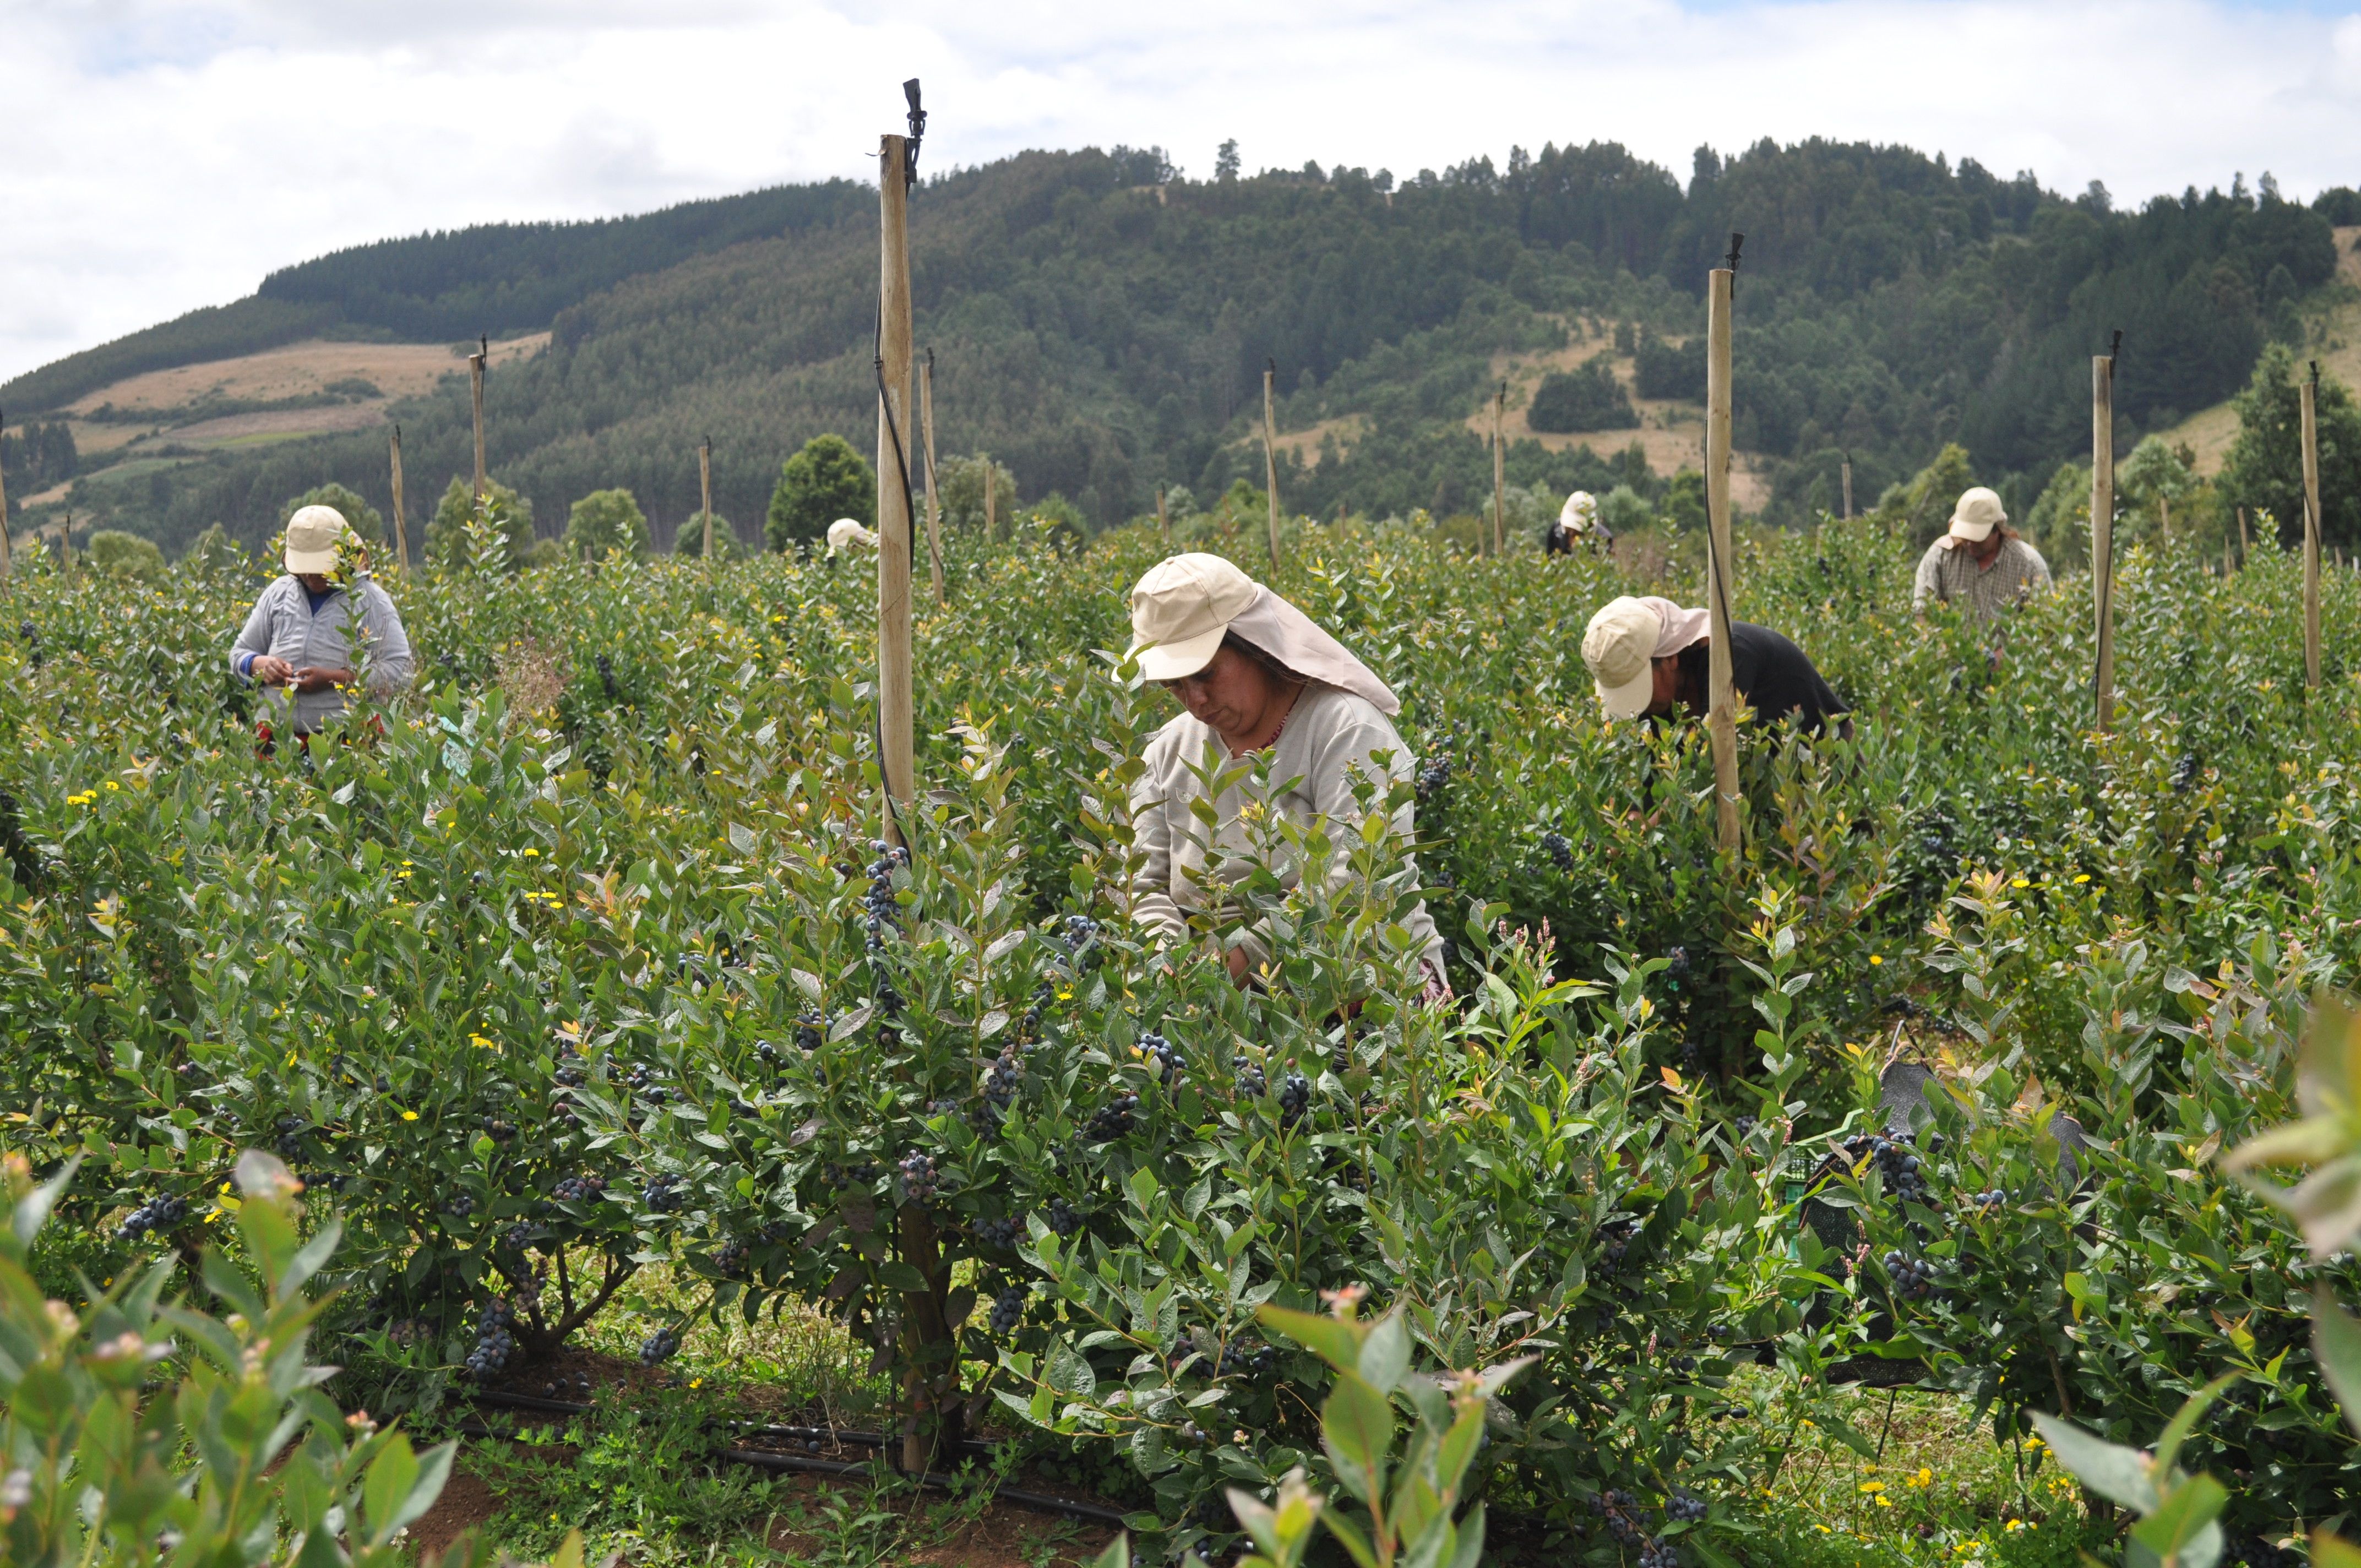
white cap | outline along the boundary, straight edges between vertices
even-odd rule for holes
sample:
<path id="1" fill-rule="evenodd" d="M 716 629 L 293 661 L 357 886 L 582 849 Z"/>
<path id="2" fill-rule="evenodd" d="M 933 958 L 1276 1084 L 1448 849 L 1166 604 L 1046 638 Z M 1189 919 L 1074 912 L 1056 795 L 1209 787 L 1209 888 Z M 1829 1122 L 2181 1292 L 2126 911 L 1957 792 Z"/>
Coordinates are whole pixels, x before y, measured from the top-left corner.
<path id="1" fill-rule="evenodd" d="M 1601 703 L 1609 718 L 1627 719 L 1641 716 L 1653 701 L 1653 655 L 1664 630 L 1664 621 L 1655 609 L 1640 598 L 1625 596 L 1612 601 L 1594 615 L 1586 631 L 1581 650 Z"/>
<path id="2" fill-rule="evenodd" d="M 1588 533 L 1596 523 L 1598 511 L 1596 499 L 1590 493 L 1577 490 L 1570 494 L 1562 508 L 1558 524 L 1570 536 Z"/>
<path id="3" fill-rule="evenodd" d="M 309 505 L 297 510 L 289 520 L 284 532 L 284 565 L 291 575 L 323 575 L 335 570 L 337 544 L 350 532 L 346 519 L 335 509 L 323 505 Z"/>
<path id="4" fill-rule="evenodd" d="M 854 545 L 873 549 L 878 545 L 877 535 L 853 519 L 840 518 L 830 524 L 827 532 L 828 547 L 832 554 Z"/>
<path id="5" fill-rule="evenodd" d="M 1230 625 L 1255 603 L 1258 589 L 1254 581 L 1227 559 L 1202 552 L 1172 555 L 1149 569 L 1136 585 L 1130 598 L 1134 638 L 1131 652 L 1138 660 L 1143 677 L 1154 681 L 1178 680 L 1198 673 L 1212 660 Z"/>
<path id="6" fill-rule="evenodd" d="M 1967 543 L 1981 543 L 1989 538 L 1996 527 L 2006 521 L 2003 504 L 1995 492 L 1988 488 L 1975 487 L 1965 490 L 1960 498 L 1949 523 L 1949 533 L 1951 538 Z"/>

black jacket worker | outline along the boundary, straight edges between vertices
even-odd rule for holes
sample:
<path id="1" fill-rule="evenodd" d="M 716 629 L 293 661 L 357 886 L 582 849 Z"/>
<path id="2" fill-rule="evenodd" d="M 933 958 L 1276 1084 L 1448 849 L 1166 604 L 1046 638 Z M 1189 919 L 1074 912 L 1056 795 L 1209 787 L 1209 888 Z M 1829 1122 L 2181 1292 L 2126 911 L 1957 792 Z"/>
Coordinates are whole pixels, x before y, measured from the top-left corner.
<path id="1" fill-rule="evenodd" d="M 1613 600 L 1592 618 L 1584 639 L 1583 654 L 1608 717 L 1620 719 L 1668 715 L 1679 707 L 1702 716 L 1709 707 L 1709 614 L 1706 609 L 1684 609 L 1662 598 L 1624 597 Z M 1826 733 L 1834 720 L 1837 732 L 1850 738 L 1849 709 L 1798 647 L 1775 630 L 1735 621 L 1730 626 L 1732 685 L 1760 718 L 1772 723 L 1793 715 L 1803 727 Z"/>

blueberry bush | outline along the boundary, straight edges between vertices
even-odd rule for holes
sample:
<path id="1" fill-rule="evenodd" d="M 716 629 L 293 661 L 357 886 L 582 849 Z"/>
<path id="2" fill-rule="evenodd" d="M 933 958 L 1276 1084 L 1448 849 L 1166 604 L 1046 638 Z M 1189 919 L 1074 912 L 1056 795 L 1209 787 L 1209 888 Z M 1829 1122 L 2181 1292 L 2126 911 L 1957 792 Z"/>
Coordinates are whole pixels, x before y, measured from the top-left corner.
<path id="1" fill-rule="evenodd" d="M 1471 1492 L 1586 1561 L 1720 1562 L 1759 1553 L 1755 1497 L 1829 1385 L 1876 1365 L 1972 1402 L 2012 1442 L 2037 1414 L 2142 1442 L 2200 1388 L 2236 1373 L 2180 1453 L 2229 1473 L 2232 1544 L 2327 1519 L 2356 1477 L 2304 1327 L 2315 1288 L 2351 1294 L 2344 1255 L 2309 1255 L 2219 1157 L 2293 1113 L 2300 1018 L 2318 988 L 2349 983 L 2361 927 L 2360 591 L 2329 575 L 2327 681 L 2302 686 L 2296 565 L 2268 551 L 2226 577 L 2181 554 L 2131 551 L 2118 586 L 2120 715 L 2092 729 L 2085 582 L 1985 629 L 1907 610 L 1908 552 L 1867 522 L 1747 542 L 1736 613 L 1797 636 L 1856 710 L 1850 740 L 1749 731 L 1744 850 L 1715 852 L 1700 729 L 1603 723 L 1577 652 L 1588 610 L 1619 591 L 1697 592 L 1686 565 L 1648 580 L 1611 556 L 1459 558 L 1420 528 L 1352 521 L 1309 534 L 1275 584 L 1402 692 L 1418 837 L 1265 823 L 1268 848 L 1350 876 L 1241 876 L 1237 904 L 1191 934 L 1209 948 L 1251 920 L 1271 955 L 1252 990 L 1137 928 L 1128 787 L 1170 702 L 1123 663 L 1123 591 L 1156 554 L 1151 535 L 953 545 L 950 604 L 918 618 L 920 796 L 890 821 L 879 810 L 871 699 L 873 585 L 857 565 L 796 559 L 570 563 L 511 573 L 489 530 L 441 574 L 393 584 L 420 657 L 414 690 L 324 735 L 258 754 L 255 704 L 222 657 L 260 578 L 228 568 L 93 587 L 27 567 L 0 598 L 0 1097 L 7 1142 L 43 1172 L 82 1162 L 58 1209 L 93 1277 L 225 1239 L 240 1151 L 269 1150 L 306 1183 L 312 1223 L 340 1226 L 326 1324 L 390 1411 L 513 1376 L 578 1335 L 653 1266 L 701 1283 L 687 1310 L 752 1314 L 819 1304 L 893 1381 L 904 1465 L 944 1464 L 966 1437 L 1037 1430 L 1119 1452 L 1139 1476 L 1139 1522 L 1181 1545 L 1234 1526 L 1221 1493 L 1328 1474 L 1319 1423 L 1334 1368 L 1259 1321 L 1360 1288 L 1434 1366 L 1527 1369 L 1488 1401 Z M 1415 984 L 1402 916 L 1422 895 L 1451 941 L 1447 1001 Z M 1897 1059 L 1939 1084 L 1895 1125 L 1880 1089 Z M 675 1355 L 686 1318 L 652 1325 L 641 1359 Z"/>

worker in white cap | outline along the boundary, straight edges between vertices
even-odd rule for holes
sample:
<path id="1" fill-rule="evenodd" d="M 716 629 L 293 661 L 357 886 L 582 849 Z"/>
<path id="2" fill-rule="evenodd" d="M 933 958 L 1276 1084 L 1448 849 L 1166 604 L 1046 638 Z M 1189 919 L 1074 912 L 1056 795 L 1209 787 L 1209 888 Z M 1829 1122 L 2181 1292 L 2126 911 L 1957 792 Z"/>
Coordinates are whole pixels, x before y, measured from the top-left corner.
<path id="1" fill-rule="evenodd" d="M 358 604 L 368 688 L 378 697 L 389 696 L 406 687 L 414 674 L 414 659 L 398 612 L 390 597 L 367 575 L 366 551 L 339 511 L 314 504 L 296 510 L 285 528 L 283 560 L 287 574 L 266 587 L 229 652 L 230 667 L 237 675 L 270 689 L 277 718 L 289 719 L 296 735 L 308 736 L 346 707 L 346 691 L 358 680 L 350 633 L 355 603 Z M 271 720 L 264 719 L 265 744 L 270 740 Z"/>
<path id="2" fill-rule="evenodd" d="M 1544 541 L 1545 554 L 1571 554 L 1577 542 L 1588 542 L 1595 545 L 1613 543 L 1614 535 L 1599 518 L 1597 499 L 1589 492 L 1577 490 L 1570 494 L 1562 508 L 1559 517 L 1547 532 Z"/>
<path id="3" fill-rule="evenodd" d="M 1973 487 L 1961 493 L 1944 535 L 1930 545 L 1916 566 L 1913 595 L 1914 609 L 1923 610 L 1931 600 L 1957 606 L 1971 620 L 1985 620 L 2051 586 L 2051 574 L 2042 555 L 2009 525 L 2000 498 L 1990 488 Z"/>
<path id="4" fill-rule="evenodd" d="M 1686 609 L 1660 597 L 1615 598 L 1591 619 L 1581 649 L 1604 711 L 1613 720 L 1667 716 L 1680 710 L 1701 716 L 1709 710 L 1710 616 L 1705 608 Z M 1849 710 L 1800 648 L 1779 632 L 1750 623 L 1730 623 L 1732 687 L 1759 718 L 1774 723 L 1792 715 L 1804 728 L 1825 731 L 1833 718 L 1840 734 L 1850 738 Z"/>
<path id="5" fill-rule="evenodd" d="M 840 518 L 831 523 L 827 532 L 828 552 L 832 556 L 854 548 L 858 548 L 873 552 L 878 548 L 879 541 L 875 532 L 851 518 Z"/>
<path id="6" fill-rule="evenodd" d="M 1191 924 L 1221 942 L 1232 979 L 1246 984 L 1271 957 L 1260 923 L 1242 918 L 1238 907 L 1206 907 L 1255 871 L 1257 848 L 1241 817 L 1279 818 L 1305 828 L 1321 817 L 1341 828 L 1358 824 L 1356 775 L 1374 783 L 1380 804 L 1389 785 L 1411 779 L 1416 762 L 1390 721 L 1400 701 L 1373 672 L 1301 611 L 1225 559 L 1205 553 L 1167 558 L 1142 576 L 1131 594 L 1134 656 L 1144 677 L 1172 691 L 1183 709 L 1150 739 L 1132 799 L 1137 845 L 1148 857 L 1131 913 L 1174 944 L 1190 940 Z M 1422 900 L 1398 902 L 1393 923 L 1432 995 L 1443 991 L 1443 942 Z M 1196 814 L 1207 773 L 1226 775 L 1207 826 Z M 1392 828 L 1406 844 L 1413 828 L 1408 801 L 1392 813 Z M 1300 866 L 1284 862 L 1268 868 L 1290 891 L 1300 879 Z M 1267 788 L 1235 764 L 1248 758 L 1266 764 Z M 1340 890 L 1350 883 L 1341 851 L 1330 874 Z M 1341 849 L 1350 835 L 1333 832 Z"/>

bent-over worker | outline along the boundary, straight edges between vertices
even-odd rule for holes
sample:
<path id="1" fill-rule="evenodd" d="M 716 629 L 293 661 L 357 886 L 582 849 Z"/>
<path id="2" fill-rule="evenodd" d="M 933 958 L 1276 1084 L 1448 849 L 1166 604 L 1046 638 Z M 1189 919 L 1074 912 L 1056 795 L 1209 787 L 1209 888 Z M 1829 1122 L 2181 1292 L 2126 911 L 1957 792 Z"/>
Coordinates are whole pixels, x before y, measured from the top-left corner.
<path id="1" fill-rule="evenodd" d="M 1581 649 L 1603 707 L 1611 719 L 1669 715 L 1677 707 L 1698 716 L 1709 711 L 1710 613 L 1706 608 L 1684 609 L 1663 598 L 1625 596 L 1611 601 L 1591 619 Z M 1731 685 L 1761 718 L 1773 723 L 1792 714 L 1803 728 L 1827 732 L 1833 718 L 1839 734 L 1850 738 L 1849 709 L 1799 647 L 1775 630 L 1749 623 L 1730 623 Z"/>
<path id="2" fill-rule="evenodd" d="M 1544 536 L 1545 554 L 1571 554 L 1577 542 L 1611 545 L 1615 536 L 1599 517 L 1597 499 L 1588 492 L 1576 490 L 1568 496 L 1556 521 Z"/>
<path id="3" fill-rule="evenodd" d="M 2051 585 L 2051 572 L 2038 551 L 2008 524 L 1999 496 L 1988 488 L 1974 487 L 1961 493 L 1944 535 L 1929 545 L 1915 570 L 1913 609 L 1923 610 L 1931 599 L 1959 606 L 1971 620 L 1987 620 Z"/>
<path id="4" fill-rule="evenodd" d="M 1249 873 L 1255 848 L 1240 818 L 1258 787 L 1251 778 L 1232 784 L 1212 804 L 1216 826 L 1209 832 L 1194 813 L 1209 748 L 1224 764 L 1266 751 L 1271 795 L 1258 804 L 1300 827 L 1323 817 L 1341 827 L 1357 826 L 1361 814 L 1352 787 L 1356 772 L 1383 790 L 1411 776 L 1416 762 L 1390 720 L 1400 700 L 1367 667 L 1296 608 L 1220 556 L 1192 553 L 1171 556 L 1150 569 L 1132 590 L 1133 652 L 1145 676 L 1173 692 L 1184 709 L 1150 738 L 1132 798 L 1137 845 L 1148 857 L 1133 916 L 1173 942 L 1189 939 L 1188 916 L 1204 909 L 1211 882 L 1234 883 Z M 1443 942 L 1422 901 L 1401 921 L 1434 995 L 1443 986 Z M 1233 980 L 1243 985 L 1268 954 L 1260 934 L 1249 928 L 1224 956 Z M 1406 843 L 1413 828 L 1407 801 L 1391 818 L 1394 829 Z M 1268 867 L 1286 888 L 1296 886 L 1301 868 L 1283 863 Z M 1334 885 L 1349 881 L 1340 847 Z M 1214 870 L 1208 873 L 1209 850 L 1221 851 Z"/>
<path id="5" fill-rule="evenodd" d="M 828 554 L 834 555 L 856 548 L 873 552 L 879 548 L 878 535 L 851 518 L 840 518 L 831 523 L 827 532 Z"/>
<path id="6" fill-rule="evenodd" d="M 297 510 L 286 526 L 283 561 L 287 574 L 266 586 L 228 654 L 235 674 L 270 689 L 278 713 L 290 718 L 295 734 L 306 737 L 346 707 L 345 690 L 358 679 L 349 628 L 357 599 L 369 690 L 381 699 L 408 686 L 414 673 L 413 656 L 397 609 L 389 596 L 366 572 L 366 559 L 341 512 L 315 504 Z M 339 543 L 353 551 L 359 565 L 347 587 L 330 579 L 337 571 Z"/>

